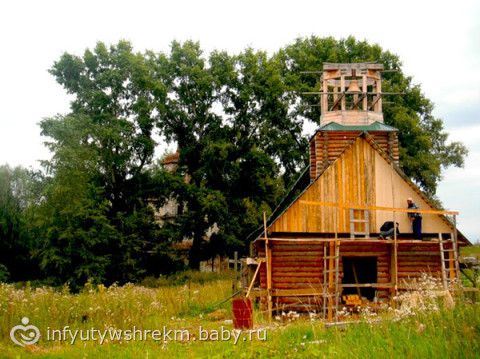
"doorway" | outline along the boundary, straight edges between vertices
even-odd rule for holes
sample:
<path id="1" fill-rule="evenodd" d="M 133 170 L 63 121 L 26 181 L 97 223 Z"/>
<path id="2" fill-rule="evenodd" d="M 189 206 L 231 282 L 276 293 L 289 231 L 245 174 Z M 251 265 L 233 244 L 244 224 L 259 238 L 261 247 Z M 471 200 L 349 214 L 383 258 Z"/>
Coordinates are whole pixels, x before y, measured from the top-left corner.
<path id="1" fill-rule="evenodd" d="M 343 271 L 343 275 L 342 284 L 356 284 L 377 283 L 377 257 L 342 257 Z M 372 301 L 374 299 L 376 288 L 362 288 L 352 287 L 343 289 L 342 295 L 357 294 Z"/>

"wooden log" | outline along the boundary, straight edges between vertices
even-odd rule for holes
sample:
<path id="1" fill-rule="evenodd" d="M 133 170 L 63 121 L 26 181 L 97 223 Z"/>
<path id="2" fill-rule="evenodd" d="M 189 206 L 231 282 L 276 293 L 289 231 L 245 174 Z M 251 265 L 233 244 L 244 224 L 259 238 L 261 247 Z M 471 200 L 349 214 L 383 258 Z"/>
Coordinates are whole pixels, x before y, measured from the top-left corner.
<path id="1" fill-rule="evenodd" d="M 375 257 L 380 255 L 383 253 L 377 252 L 359 252 L 355 251 L 357 252 L 340 252 L 341 257 L 342 256 L 349 257 L 369 257 L 367 256 Z"/>
<path id="2" fill-rule="evenodd" d="M 285 296 L 283 297 L 292 296 L 319 296 L 323 295 L 323 291 L 322 287 L 315 287 L 317 288 L 296 289 L 275 289 L 273 293 L 274 296 Z"/>
<path id="3" fill-rule="evenodd" d="M 291 260 L 273 260 L 272 262 L 274 266 L 277 266 L 281 268 L 297 267 L 316 268 L 323 268 L 323 265 L 322 260 L 303 261 Z"/>
<path id="4" fill-rule="evenodd" d="M 286 278 L 290 277 L 293 278 L 297 278 L 297 280 L 302 280 L 307 278 L 312 279 L 320 277 L 323 273 L 321 271 L 315 272 L 310 271 L 308 272 L 297 272 L 293 271 L 291 272 L 272 272 L 272 276 L 274 281 L 278 279 L 279 278 Z"/>
<path id="5" fill-rule="evenodd" d="M 272 282 L 276 284 L 277 283 L 297 283 L 301 284 L 318 285 L 322 283 L 323 281 L 319 279 L 321 278 L 309 277 L 302 278 L 294 277 L 283 276 L 281 277 L 277 276 L 272 278 Z"/>
<path id="6" fill-rule="evenodd" d="M 303 283 L 289 282 L 283 283 L 283 282 L 275 285 L 275 289 L 306 289 L 311 288 L 316 286 L 318 287 L 320 283 Z"/>
<path id="7" fill-rule="evenodd" d="M 401 208 L 378 206 L 370 206 L 342 203 L 327 202 L 311 201 L 299 200 L 300 204 L 306 205 L 310 205 L 327 207 L 348 208 L 369 210 L 408 213 L 434 214 L 449 215 L 457 215 L 460 213 L 457 211 L 428 210 L 413 209 Z"/>
<path id="8" fill-rule="evenodd" d="M 272 272 L 280 273 L 281 272 L 312 272 L 316 273 L 318 272 L 322 272 L 323 268 L 323 264 L 318 266 L 300 266 L 296 263 L 292 265 L 279 265 L 275 266 Z"/>
<path id="9" fill-rule="evenodd" d="M 324 253 L 318 250 L 314 251 L 313 250 L 309 251 L 298 251 L 278 250 L 274 250 L 272 254 L 274 256 L 278 258 L 285 257 L 296 257 L 300 258 L 307 257 L 322 257 Z"/>

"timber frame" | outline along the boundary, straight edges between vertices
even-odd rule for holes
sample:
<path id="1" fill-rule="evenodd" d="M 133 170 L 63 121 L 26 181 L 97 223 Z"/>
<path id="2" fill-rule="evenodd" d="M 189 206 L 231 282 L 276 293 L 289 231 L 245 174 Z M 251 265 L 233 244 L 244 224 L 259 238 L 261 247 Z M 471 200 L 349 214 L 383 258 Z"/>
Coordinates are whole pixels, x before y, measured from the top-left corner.
<path id="1" fill-rule="evenodd" d="M 274 312 L 291 310 L 321 312 L 326 321 L 336 321 L 342 291 L 346 288 L 375 288 L 380 294 L 380 299 L 387 300 L 394 306 L 394 299 L 400 291 L 412 290 L 411 279 L 419 278 L 416 274 L 429 270 L 429 274 L 441 277 L 444 290 L 453 290 L 457 284 L 460 275 L 458 261 L 458 250 L 459 246 L 456 231 L 446 234 L 424 234 L 429 236 L 429 241 L 419 241 L 406 236 L 398 237 L 395 232 L 392 239 L 380 239 L 373 233 L 371 237 L 351 239 L 347 233 L 322 233 L 301 236 L 291 233 L 275 233 L 270 236 L 265 232 L 256 241 L 258 256 L 256 269 L 246 296 L 259 297 L 269 319 L 271 319 Z M 379 257 L 379 271 L 386 271 L 390 274 L 381 276 L 376 283 L 340 283 L 340 257 L 367 257 Z M 285 286 L 286 282 L 282 282 L 276 287 L 274 277 L 282 275 L 291 280 L 301 279 L 302 270 L 313 270 L 309 275 L 317 276 L 319 280 L 310 282 L 302 287 L 296 286 L 289 288 Z M 459 212 L 451 211 L 409 210 L 402 208 L 369 207 L 369 210 L 394 211 L 400 213 L 417 213 L 451 215 L 456 216 Z M 293 261 L 290 268 L 285 263 L 281 264 L 276 260 L 289 258 Z M 329 203 L 304 203 L 305 205 L 326 206 L 334 206 Z M 253 284 L 259 280 L 261 288 L 253 289 Z M 399 268 L 399 262 L 407 262 Z M 314 263 L 309 267 L 304 267 L 309 263 Z M 275 271 L 276 264 L 279 271 Z"/>
<path id="2" fill-rule="evenodd" d="M 336 321 L 343 292 L 356 290 L 360 299 L 367 288 L 374 290 L 374 301 L 394 303 L 394 299 L 400 291 L 413 290 L 412 284 L 424 273 L 440 278 L 444 290 L 451 290 L 458 285 L 460 275 L 458 257 L 459 246 L 471 244 L 456 228 L 458 211 L 438 210 L 425 194 L 403 172 L 399 165 L 398 130 L 383 123 L 382 96 L 394 94 L 381 91 L 381 74 L 384 65 L 371 63 L 349 64 L 332 64 L 326 63 L 320 76 L 321 91 L 306 93 L 320 95 L 321 116 L 319 128 L 310 140 L 310 163 L 268 219 L 264 212 L 264 225 L 250 235 L 256 254 L 256 266 L 246 293 L 246 297 L 257 297 L 270 320 L 275 312 L 292 310 L 322 313 L 326 321 Z M 355 267 L 356 258 L 369 259 L 375 269 L 374 281 L 359 280 L 356 273 L 365 269 Z M 423 215 L 423 240 L 416 239 L 411 230 L 411 214 Z M 400 224 L 401 233 L 395 232 L 385 240 L 378 229 L 387 221 Z M 344 262 L 352 266 L 354 282 L 347 282 Z M 407 197 L 414 199 L 421 209 L 405 208 Z"/>

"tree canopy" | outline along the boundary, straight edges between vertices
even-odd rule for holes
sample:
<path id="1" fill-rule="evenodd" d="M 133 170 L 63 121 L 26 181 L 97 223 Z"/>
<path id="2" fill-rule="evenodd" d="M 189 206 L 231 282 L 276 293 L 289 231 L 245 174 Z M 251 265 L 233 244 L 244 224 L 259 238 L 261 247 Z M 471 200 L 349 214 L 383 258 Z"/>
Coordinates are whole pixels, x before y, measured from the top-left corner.
<path id="1" fill-rule="evenodd" d="M 271 212 L 308 162 L 308 139 L 305 130 L 307 124 L 318 123 L 319 107 L 311 106 L 316 99 L 301 95 L 303 91 L 316 91 L 319 87 L 318 78 L 301 72 L 311 70 L 321 71 L 323 62 L 356 62 L 375 61 L 396 72 L 385 73 L 383 88 L 388 91 L 405 93 L 384 104 L 384 122 L 399 129 L 400 163 L 406 173 L 433 199 L 443 169 L 449 166 L 462 166 L 467 151 L 461 143 L 449 142 L 441 120 L 432 116 L 433 104 L 402 70 L 400 58 L 378 46 L 349 37 L 341 40 L 313 37 L 300 39 L 272 54 L 248 48 L 235 55 L 220 50 L 204 55 L 199 43 L 173 41 L 169 53 L 146 52 L 135 53 L 130 43 L 123 41 L 109 47 L 101 43 L 81 56 L 65 53 L 49 71 L 69 94 L 74 95 L 70 113 L 41 120 L 40 127 L 53 158 L 44 162 L 45 177 L 41 179 L 41 193 L 23 209 L 19 209 L 20 198 L 10 190 L 2 191 L 1 203 L 3 228 L 18 228 L 19 219 L 28 214 L 33 220 L 24 221 L 26 230 L 2 231 L 2 243 L 28 243 L 25 256 L 35 258 L 43 275 L 59 283 L 68 282 L 78 286 L 89 279 L 110 283 L 138 280 L 147 275 L 156 275 L 178 269 L 181 264 L 171 244 L 188 238 L 192 240 L 188 265 L 198 269 L 200 260 L 214 255 L 247 250 L 246 238 L 261 222 L 263 212 Z M 178 146 L 179 161 L 175 171 L 168 171 L 155 158 L 158 137 Z M 178 216 L 162 225 L 155 220 L 154 211 L 173 198 L 179 204 Z M 24 232 L 39 239 L 33 242 L 24 238 Z M 6 274 L 12 264 L 2 259 Z M 207 232 L 211 232 L 210 240 L 206 241 Z"/>

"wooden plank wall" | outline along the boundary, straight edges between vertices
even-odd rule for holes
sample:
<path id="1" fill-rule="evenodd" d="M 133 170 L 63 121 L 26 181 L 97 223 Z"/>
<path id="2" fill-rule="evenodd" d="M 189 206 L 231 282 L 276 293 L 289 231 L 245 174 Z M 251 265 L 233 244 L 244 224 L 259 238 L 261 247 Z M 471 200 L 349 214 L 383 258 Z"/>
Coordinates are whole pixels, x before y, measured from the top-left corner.
<path id="1" fill-rule="evenodd" d="M 375 152 L 375 186 L 376 190 L 374 203 L 378 206 L 401 208 L 407 208 L 407 198 L 411 197 L 420 208 L 426 210 L 431 210 L 435 209 L 426 202 L 395 170 L 379 153 Z M 425 233 L 450 233 L 454 229 L 450 227 L 437 214 L 422 214 L 422 231 Z M 399 223 L 399 229 L 401 233 L 412 233 L 411 222 L 406 213 L 395 213 L 395 221 Z M 371 232 L 378 232 L 380 227 L 384 222 L 393 220 L 393 213 L 385 211 L 378 211 L 371 215 L 376 217 L 376 222 L 379 226 Z M 392 180 L 394 189 L 392 192 Z"/>
<path id="2" fill-rule="evenodd" d="M 369 205 L 375 205 L 375 151 L 366 140 L 360 138 L 332 165 L 313 183 L 299 199 L 307 201 L 333 202 Z M 348 209 L 338 209 L 338 227 L 335 226 L 335 209 L 330 207 L 311 206 L 300 204 L 298 199 L 278 218 L 274 221 L 270 228 L 271 232 L 350 232 L 350 217 Z M 370 228 L 376 228 L 376 216 L 370 216 Z"/>
<path id="3" fill-rule="evenodd" d="M 349 203 L 360 205 L 368 205 L 401 208 L 407 208 L 406 198 L 412 197 L 419 207 L 426 210 L 433 209 L 412 186 L 407 183 L 385 159 L 363 138 L 358 138 L 318 179 L 282 214 L 273 222 L 269 229 L 273 232 L 350 232 L 350 215 L 348 209 L 338 209 L 338 228 L 335 227 L 335 209 L 331 207 L 325 207 L 299 204 L 299 200 L 307 201 Z M 422 232 L 426 233 L 449 233 L 454 230 L 439 215 L 431 214 L 423 214 Z M 374 213 L 370 212 L 370 232 L 378 233 L 383 222 L 393 220 L 393 213 L 386 211 L 378 211 Z M 411 223 L 406 213 L 397 213 L 394 218 L 399 224 L 401 233 L 412 233 Z M 356 230 L 361 230 L 362 224 L 356 224 Z"/>

